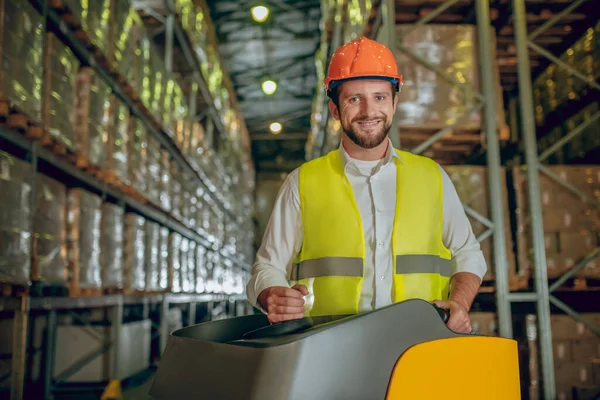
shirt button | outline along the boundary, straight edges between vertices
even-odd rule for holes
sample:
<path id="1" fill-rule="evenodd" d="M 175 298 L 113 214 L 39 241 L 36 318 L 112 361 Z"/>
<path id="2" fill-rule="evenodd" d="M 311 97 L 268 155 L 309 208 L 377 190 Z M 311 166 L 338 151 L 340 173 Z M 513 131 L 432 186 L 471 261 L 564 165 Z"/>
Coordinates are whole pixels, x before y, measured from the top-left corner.
<path id="1" fill-rule="evenodd" d="M 385 278 L 383 275 L 379 277 L 380 280 L 384 280 Z"/>
<path id="2" fill-rule="evenodd" d="M 377 208 L 376 211 L 378 214 L 381 213 L 381 209 Z"/>
<path id="3" fill-rule="evenodd" d="M 378 243 L 379 247 L 383 247 L 384 243 L 381 241 Z"/>

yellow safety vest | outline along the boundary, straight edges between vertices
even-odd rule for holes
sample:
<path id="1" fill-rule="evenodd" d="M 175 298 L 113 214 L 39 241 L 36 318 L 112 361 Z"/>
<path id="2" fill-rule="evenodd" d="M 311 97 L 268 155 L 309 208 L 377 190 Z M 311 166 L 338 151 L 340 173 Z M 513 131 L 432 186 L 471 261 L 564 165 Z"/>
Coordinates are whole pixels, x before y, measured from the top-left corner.
<path id="1" fill-rule="evenodd" d="M 313 305 L 306 314 L 310 316 L 353 314 L 357 313 L 364 276 L 365 247 L 362 223 L 351 186 L 345 174 L 339 150 L 335 150 L 324 156 L 303 164 L 299 171 L 299 192 L 304 235 L 302 247 L 294 263 L 289 281 L 291 285 L 298 283 L 306 285 Z M 419 298 L 429 301 L 447 299 L 451 270 L 451 253 L 442 242 L 443 209 L 441 173 L 437 164 L 430 159 L 396 149 L 403 161 L 393 158 L 397 165 L 397 186 L 396 209 L 392 238 L 393 246 L 393 301 L 398 302 L 412 298 Z"/>

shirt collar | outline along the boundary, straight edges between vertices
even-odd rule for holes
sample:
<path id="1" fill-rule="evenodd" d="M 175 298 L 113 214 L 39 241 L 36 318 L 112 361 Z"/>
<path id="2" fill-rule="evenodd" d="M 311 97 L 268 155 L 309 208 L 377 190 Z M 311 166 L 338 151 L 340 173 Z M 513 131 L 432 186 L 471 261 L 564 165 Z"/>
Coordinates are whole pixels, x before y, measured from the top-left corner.
<path id="1" fill-rule="evenodd" d="M 388 146 L 386 152 L 383 159 L 384 161 L 382 167 L 386 166 L 395 159 L 404 165 L 402 158 L 395 149 L 392 143 L 391 139 L 387 138 Z M 343 141 L 340 139 L 339 150 L 344 169 L 353 161 L 348 154 L 345 149 L 343 145 Z"/>

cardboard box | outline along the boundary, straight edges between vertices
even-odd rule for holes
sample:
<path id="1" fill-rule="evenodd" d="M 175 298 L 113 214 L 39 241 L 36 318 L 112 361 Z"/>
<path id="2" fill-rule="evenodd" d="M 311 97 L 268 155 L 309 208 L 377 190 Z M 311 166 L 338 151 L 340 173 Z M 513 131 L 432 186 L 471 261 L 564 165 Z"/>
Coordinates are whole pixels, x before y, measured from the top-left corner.
<path id="1" fill-rule="evenodd" d="M 579 339 L 573 340 L 571 346 L 572 354 L 572 358 L 574 362 L 588 363 L 592 361 L 597 358 L 600 358 L 600 338 L 596 337 L 590 337 L 585 339 Z"/>
<path id="2" fill-rule="evenodd" d="M 591 338 L 594 338 L 595 334 L 588 329 L 582 322 L 577 321 L 568 315 L 551 315 L 551 322 L 552 336 L 553 340 L 566 339 L 574 339 L 583 340 Z M 594 314 L 582 314 L 583 318 L 598 325 L 598 314 L 592 313 Z"/>

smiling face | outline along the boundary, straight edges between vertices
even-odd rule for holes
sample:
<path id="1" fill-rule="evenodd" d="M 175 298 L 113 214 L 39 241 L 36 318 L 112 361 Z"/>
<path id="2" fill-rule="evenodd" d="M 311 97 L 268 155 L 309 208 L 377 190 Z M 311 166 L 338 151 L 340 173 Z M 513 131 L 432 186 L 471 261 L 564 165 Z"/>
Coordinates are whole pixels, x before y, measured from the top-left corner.
<path id="1" fill-rule="evenodd" d="M 330 110 L 335 119 L 340 120 L 343 129 L 348 138 L 357 145 L 365 149 L 372 149 L 383 143 L 389 132 L 395 111 L 398 98 L 391 83 L 383 80 L 355 80 L 342 83 L 338 89 L 338 107 L 330 101 Z"/>

